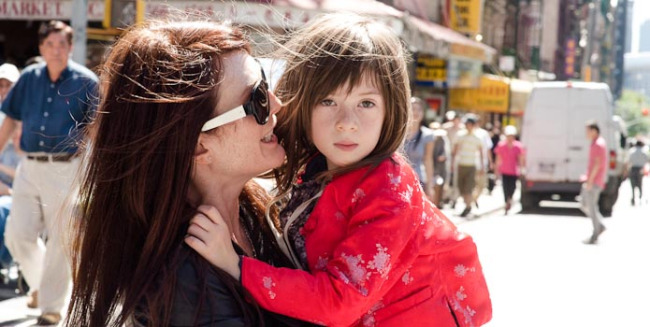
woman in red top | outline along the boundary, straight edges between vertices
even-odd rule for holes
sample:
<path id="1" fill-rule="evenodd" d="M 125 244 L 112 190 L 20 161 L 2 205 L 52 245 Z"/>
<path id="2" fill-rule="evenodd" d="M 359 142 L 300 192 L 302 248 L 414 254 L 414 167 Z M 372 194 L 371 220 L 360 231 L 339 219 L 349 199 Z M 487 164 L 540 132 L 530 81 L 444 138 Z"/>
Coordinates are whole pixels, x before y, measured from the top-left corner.
<path id="1" fill-rule="evenodd" d="M 491 304 L 474 243 L 470 237 L 461 233 L 426 197 L 414 172 L 398 152 L 405 136 L 409 113 L 410 92 L 404 50 L 399 40 L 385 25 L 354 15 L 334 14 L 321 17 L 299 32 L 287 46 L 292 56 L 287 62 L 287 69 L 277 88 L 278 94 L 285 103 L 276 132 L 287 152 L 287 162 L 279 171 L 278 185 L 281 192 L 291 192 L 291 199 L 282 213 L 284 228 L 283 241 L 296 265 L 308 271 L 277 268 L 258 260 L 239 257 L 231 250 L 229 232 L 215 208 L 203 207 L 192 222 L 186 242 L 209 261 L 237 278 L 264 309 L 328 326 L 478 326 L 491 319 Z"/>
<path id="2" fill-rule="evenodd" d="M 512 203 L 512 198 L 516 189 L 516 183 L 519 177 L 521 168 L 525 166 L 523 145 L 518 141 L 515 138 L 517 134 L 517 130 L 515 126 L 509 125 L 505 127 L 504 132 L 506 139 L 500 142 L 495 149 L 497 172 L 501 176 L 505 202 L 506 202 L 505 213 L 507 214 L 511 207 Z"/>

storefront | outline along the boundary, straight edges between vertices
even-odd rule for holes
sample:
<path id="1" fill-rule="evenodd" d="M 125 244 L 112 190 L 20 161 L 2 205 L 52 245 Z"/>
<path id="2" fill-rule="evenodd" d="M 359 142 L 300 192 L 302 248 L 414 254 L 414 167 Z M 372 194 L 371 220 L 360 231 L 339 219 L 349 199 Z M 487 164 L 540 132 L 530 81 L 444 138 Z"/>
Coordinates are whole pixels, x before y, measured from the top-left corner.
<path id="1" fill-rule="evenodd" d="M 488 46 L 472 40 L 448 28 L 414 17 L 406 17 L 404 30 L 402 37 L 409 46 L 410 50 L 414 51 L 415 65 L 412 89 L 414 95 L 420 97 L 428 103 L 431 110 L 427 115 L 428 121 L 438 117 L 449 109 L 449 91 L 456 89 L 478 88 L 481 80 L 483 64 L 491 63 L 497 52 Z"/>
<path id="2" fill-rule="evenodd" d="M 449 94 L 449 109 L 464 112 L 471 112 L 480 115 L 483 122 L 499 122 L 503 125 L 512 125 L 519 126 L 529 96 L 532 89 L 532 82 L 486 74 L 481 76 L 478 88 L 464 88 L 450 89 Z"/>

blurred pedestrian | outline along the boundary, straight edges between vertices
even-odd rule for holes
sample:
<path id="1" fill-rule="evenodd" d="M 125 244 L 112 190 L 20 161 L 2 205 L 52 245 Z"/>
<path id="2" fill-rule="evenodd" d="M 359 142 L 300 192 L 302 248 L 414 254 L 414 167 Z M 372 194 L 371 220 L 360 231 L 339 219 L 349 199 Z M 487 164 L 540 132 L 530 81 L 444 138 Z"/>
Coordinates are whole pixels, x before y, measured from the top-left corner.
<path id="1" fill-rule="evenodd" d="M 97 77 L 90 70 L 69 60 L 72 49 L 73 29 L 59 20 L 42 24 L 38 33 L 40 53 L 45 63 L 31 65 L 25 69 L 3 103 L 2 110 L 7 116 L 0 127 L 0 148 L 4 148 L 7 141 L 22 122 L 22 133 L 19 146 L 26 152 L 26 158 L 20 161 L 13 186 L 13 201 L 11 215 L 7 222 L 4 241 L 30 287 L 29 307 L 37 307 L 42 311 L 37 321 L 37 325 L 55 325 L 61 320 L 61 313 L 70 294 L 71 281 L 70 264 L 64 249 L 65 240 L 62 228 L 67 226 L 69 218 L 58 213 L 71 189 L 74 177 L 79 168 L 79 159 L 77 155 L 77 145 L 83 126 L 92 117 L 93 105 L 97 98 Z M 44 232 L 47 236 L 47 243 L 43 243 L 39 236 Z"/>
<path id="2" fill-rule="evenodd" d="M 12 199 L 10 195 L 12 182 L 15 175 L 15 169 L 19 160 L 17 143 L 11 142 L 0 155 L 0 268 L 8 268 L 12 261 L 11 255 L 6 247 L 4 240 L 4 234 L 6 222 L 11 206 Z M 8 94 L 13 85 L 18 79 L 20 74 L 16 66 L 12 64 L 7 63 L 0 65 L 0 108 L 2 107 L 2 103 Z M 0 114 L 3 116 L 0 119 L 4 119 L 4 114 Z"/>
<path id="3" fill-rule="evenodd" d="M 24 155 L 19 146 L 20 132 L 16 131 L 10 143 L 5 148 L 0 155 L 0 268 L 9 268 L 13 261 L 10 253 L 4 241 L 4 233 L 7 219 L 8 219 L 12 203 L 12 187 L 16 172 L 17 165 Z"/>
<path id="4" fill-rule="evenodd" d="M 20 74 L 16 66 L 12 64 L 6 63 L 1 65 L 0 66 L 0 107 L 1 109 L 2 103 L 8 94 L 13 85 L 19 78 Z"/>
<path id="5" fill-rule="evenodd" d="M 493 146 L 490 151 L 492 162 L 496 162 L 496 155 L 495 151 L 496 147 L 501 141 L 501 134 L 500 123 L 497 121 L 495 121 L 494 124 L 489 124 L 492 126 L 488 127 L 486 123 L 486 129 L 488 130 Z M 497 173 L 496 169 L 493 165 L 488 171 L 488 184 L 487 188 L 488 190 L 488 194 L 492 194 L 493 189 L 495 188 L 496 184 L 497 176 L 496 178 Z"/>
<path id="6" fill-rule="evenodd" d="M 628 157 L 628 171 L 632 189 L 632 193 L 631 204 L 633 207 L 635 204 L 635 191 L 638 187 L 639 203 L 642 203 L 643 193 L 642 185 L 643 177 L 643 171 L 646 165 L 650 160 L 648 156 L 644 151 L 644 142 L 638 139 L 634 147 L 635 148 L 630 149 Z"/>
<path id="7" fill-rule="evenodd" d="M 521 172 L 521 168 L 525 167 L 523 146 L 520 142 L 516 140 L 517 130 L 515 126 L 509 125 L 504 128 L 505 140 L 501 141 L 495 148 L 496 159 L 495 172 L 501 177 L 505 203 L 505 213 L 507 214 L 511 208 L 513 195 L 516 189 L 516 184 Z"/>
<path id="8" fill-rule="evenodd" d="M 434 172 L 434 197 L 433 202 L 437 207 L 441 208 L 446 186 L 449 180 L 449 165 L 451 154 L 451 146 L 446 131 L 441 128 L 441 124 L 437 122 L 433 122 L 428 126 L 433 130 L 434 136 L 433 158 Z"/>
<path id="9" fill-rule="evenodd" d="M 434 138 L 433 131 L 423 125 L 425 105 L 423 100 L 417 97 L 412 97 L 410 101 L 411 105 L 411 117 L 408 128 L 404 147 L 407 159 L 418 176 L 427 197 L 432 201 L 434 194 L 434 162 L 433 164 Z"/>
<path id="10" fill-rule="evenodd" d="M 457 136 L 460 132 L 465 130 L 465 126 L 462 122 L 461 118 L 455 111 L 451 110 L 446 112 L 445 117 L 445 121 L 442 126 L 442 128 L 446 133 L 452 147 L 456 142 Z M 458 168 L 456 165 L 457 161 L 452 158 L 450 168 L 449 190 L 448 194 L 449 196 L 448 200 L 451 204 L 451 208 L 455 208 L 456 201 L 459 196 L 457 177 L 458 177 L 457 172 Z"/>
<path id="11" fill-rule="evenodd" d="M 582 186 L 581 195 L 581 208 L 586 215 L 591 218 L 593 226 L 592 235 L 583 242 L 587 244 L 595 244 L 600 236 L 606 229 L 602 221 L 602 216 L 599 211 L 598 202 L 600 194 L 605 187 L 607 171 L 607 144 L 603 137 L 600 136 L 600 129 L 597 121 L 588 121 L 586 125 L 586 135 L 591 144 L 589 152 L 587 172 L 586 176 L 583 178 L 585 181 Z"/>
<path id="12" fill-rule="evenodd" d="M 473 194 L 473 202 L 478 209 L 478 200 L 488 184 L 488 176 L 487 172 L 493 169 L 492 149 L 495 144 L 492 143 L 491 137 L 488 131 L 480 126 L 481 119 L 480 116 L 475 116 L 477 120 L 476 126 L 473 133 L 480 138 L 482 142 L 482 163 L 477 163 L 477 167 L 485 167 L 484 172 L 477 172 L 476 177 L 476 185 Z"/>
<path id="13" fill-rule="evenodd" d="M 463 197 L 466 208 L 461 212 L 461 217 L 465 217 L 470 213 L 474 200 L 473 193 L 476 186 L 476 176 L 485 173 L 484 158 L 484 145 L 483 141 L 475 132 L 478 120 L 474 114 L 467 114 L 464 118 L 466 130 L 460 131 L 457 137 L 452 154 L 453 161 L 452 166 L 457 163 L 457 186 L 461 196 Z"/>

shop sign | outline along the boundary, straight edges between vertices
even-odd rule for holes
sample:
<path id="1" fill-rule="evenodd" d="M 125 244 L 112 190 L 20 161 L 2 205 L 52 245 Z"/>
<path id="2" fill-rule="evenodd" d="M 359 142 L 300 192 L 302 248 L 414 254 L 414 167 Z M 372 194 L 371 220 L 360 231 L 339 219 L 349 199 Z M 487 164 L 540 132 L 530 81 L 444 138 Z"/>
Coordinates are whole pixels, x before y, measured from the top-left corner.
<path id="1" fill-rule="evenodd" d="M 482 8 L 481 4 L 482 0 L 449 0 L 449 8 L 450 26 L 452 29 L 462 33 L 468 33 L 472 35 L 480 34 L 481 30 L 481 12 Z"/>
<path id="2" fill-rule="evenodd" d="M 566 78 L 573 78 L 575 73 L 576 46 L 576 41 L 573 37 L 566 40 L 565 53 L 565 67 L 564 72 Z"/>
<path id="3" fill-rule="evenodd" d="M 485 75 L 480 78 L 480 84 L 478 88 L 471 88 L 449 89 L 449 107 L 455 109 L 459 109 L 471 111 L 481 111 L 499 113 L 506 113 L 509 105 L 509 85 L 506 79 L 495 76 Z"/>
<path id="4" fill-rule="evenodd" d="M 419 85 L 432 85 L 437 82 L 439 83 L 446 82 L 447 78 L 447 62 L 443 59 L 436 58 L 432 56 L 424 54 L 419 54 L 417 57 L 416 75 L 415 82 Z"/>
<path id="5" fill-rule="evenodd" d="M 73 9 L 73 0 L 0 0 L 0 20 L 71 20 Z M 104 1 L 98 0 L 88 0 L 88 6 L 87 19 L 90 21 L 102 21 L 104 17 Z"/>

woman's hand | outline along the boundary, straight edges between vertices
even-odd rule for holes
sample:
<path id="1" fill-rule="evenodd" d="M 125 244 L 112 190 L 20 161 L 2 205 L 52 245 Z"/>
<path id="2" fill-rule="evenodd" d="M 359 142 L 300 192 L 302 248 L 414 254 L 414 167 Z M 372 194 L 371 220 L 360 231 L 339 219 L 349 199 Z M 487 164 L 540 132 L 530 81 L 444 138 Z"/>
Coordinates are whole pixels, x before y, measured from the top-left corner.
<path id="1" fill-rule="evenodd" d="M 225 271 L 236 279 L 240 279 L 239 257 L 233 247 L 229 229 L 217 209 L 211 206 L 201 205 L 198 209 L 199 213 L 190 221 L 190 225 L 188 229 L 188 234 L 185 238 L 185 242 L 193 249 L 209 262 L 213 265 Z"/>

